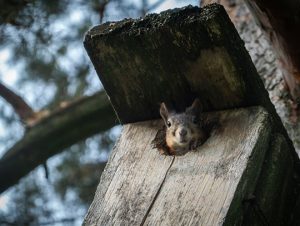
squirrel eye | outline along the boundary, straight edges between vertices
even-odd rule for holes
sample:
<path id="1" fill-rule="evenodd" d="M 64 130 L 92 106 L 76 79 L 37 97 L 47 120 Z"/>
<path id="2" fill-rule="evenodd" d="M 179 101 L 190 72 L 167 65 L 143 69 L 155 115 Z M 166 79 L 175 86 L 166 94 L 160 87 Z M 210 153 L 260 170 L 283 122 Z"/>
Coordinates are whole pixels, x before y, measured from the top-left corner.
<path id="1" fill-rule="evenodd" d="M 198 123 L 198 120 L 195 116 L 192 121 L 195 125 L 196 124 Z"/>
<path id="2" fill-rule="evenodd" d="M 167 121 L 167 126 L 170 127 L 171 127 L 171 122 L 169 121 Z"/>

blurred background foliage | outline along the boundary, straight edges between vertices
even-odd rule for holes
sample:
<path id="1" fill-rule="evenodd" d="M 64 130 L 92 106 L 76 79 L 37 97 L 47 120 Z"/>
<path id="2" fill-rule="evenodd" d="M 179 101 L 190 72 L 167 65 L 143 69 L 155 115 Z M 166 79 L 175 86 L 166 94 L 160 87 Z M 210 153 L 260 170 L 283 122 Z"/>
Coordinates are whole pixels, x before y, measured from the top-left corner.
<path id="1" fill-rule="evenodd" d="M 90 95 L 102 89 L 101 84 L 87 56 L 82 44 L 85 32 L 94 25 L 107 21 L 111 21 L 131 17 L 136 18 L 151 12 L 158 12 L 165 9 L 184 6 L 188 4 L 199 5 L 199 1 L 161 0 L 93 0 L 89 1 L 77 0 L 73 1 L 59 0 L 45 1 L 23 0 L 16 0 L 6 1 L 0 0 L 0 82 L 11 88 L 24 99 L 35 110 L 47 109 L 54 110 L 63 102 L 71 102 L 85 95 Z M 0 196 L 0 225 L 80 225 L 87 209 L 93 198 L 96 187 L 110 151 L 121 129 L 117 126 L 104 133 L 96 135 L 68 148 L 62 153 L 48 160 L 47 166 L 40 166 L 15 186 Z M 4 154 L 6 150 L 22 137 L 25 131 L 22 124 L 12 108 L 4 99 L 0 98 L 0 156 Z"/>

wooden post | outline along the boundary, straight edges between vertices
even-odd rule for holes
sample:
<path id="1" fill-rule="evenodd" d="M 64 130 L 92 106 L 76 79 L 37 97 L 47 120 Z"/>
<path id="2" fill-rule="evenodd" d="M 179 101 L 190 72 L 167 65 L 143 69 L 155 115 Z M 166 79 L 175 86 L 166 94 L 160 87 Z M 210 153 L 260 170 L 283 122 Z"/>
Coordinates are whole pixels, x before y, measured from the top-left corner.
<path id="1" fill-rule="evenodd" d="M 220 5 L 214 4 L 201 9 L 189 6 L 181 9 L 169 10 L 159 14 L 152 14 L 137 20 L 127 19 L 120 22 L 107 23 L 94 28 L 87 33 L 84 44 L 121 123 L 125 125 L 102 176 L 93 202 L 85 218 L 84 225 L 221 225 L 247 224 L 248 222 L 271 223 L 289 223 L 292 219 L 292 211 L 295 205 L 295 198 L 299 193 L 299 159 L 276 112 L 243 44 L 225 11 Z M 206 111 L 225 110 L 207 113 L 209 117 L 219 117 L 220 125 L 205 143 L 195 151 L 182 156 L 161 156 L 151 143 L 162 124 L 162 120 L 153 120 L 159 118 L 158 104 L 163 101 L 172 105 L 178 110 L 182 110 L 192 102 L 195 97 L 200 98 Z M 262 214 L 257 212 L 257 206 L 266 207 Z M 279 194 L 281 199 L 275 199 Z"/>

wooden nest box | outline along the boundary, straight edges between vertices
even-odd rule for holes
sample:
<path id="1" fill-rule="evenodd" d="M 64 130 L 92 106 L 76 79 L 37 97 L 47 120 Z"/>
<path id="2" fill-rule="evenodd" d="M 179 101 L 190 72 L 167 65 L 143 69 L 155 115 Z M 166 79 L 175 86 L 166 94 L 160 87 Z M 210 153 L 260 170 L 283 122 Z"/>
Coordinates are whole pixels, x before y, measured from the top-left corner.
<path id="1" fill-rule="evenodd" d="M 168 10 L 159 14 L 151 14 L 141 19 L 128 19 L 118 22 L 109 22 L 91 29 L 86 35 L 84 44 L 117 115 L 123 126 L 122 133 L 113 150 L 98 187 L 94 199 L 84 220 L 84 225 L 281 225 L 286 225 L 294 221 L 294 211 L 299 193 L 299 161 L 292 144 L 273 106 L 242 41 L 222 6 L 215 4 L 202 8 L 189 6 L 181 9 Z M 208 140 L 196 150 L 183 156 L 163 156 L 150 144 L 163 123 L 159 116 L 159 103 L 164 101 L 179 111 L 190 105 L 196 97 L 200 99 L 208 115 L 213 115 L 219 119 L 220 126 Z"/>

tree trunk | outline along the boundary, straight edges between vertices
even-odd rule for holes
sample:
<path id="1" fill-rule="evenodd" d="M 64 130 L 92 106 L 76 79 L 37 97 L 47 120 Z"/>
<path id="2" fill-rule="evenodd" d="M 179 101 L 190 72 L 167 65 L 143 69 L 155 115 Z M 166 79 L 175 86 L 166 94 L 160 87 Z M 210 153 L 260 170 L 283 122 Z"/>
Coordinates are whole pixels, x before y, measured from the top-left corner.
<path id="1" fill-rule="evenodd" d="M 288 86 L 293 99 L 299 102 L 300 100 L 300 49 L 299 45 L 300 35 L 300 14 L 299 16 L 300 4 L 298 1 L 282 1 L 278 0 L 272 1 L 264 0 L 258 1 L 250 0 L 245 0 L 261 28 L 266 33 L 274 47 L 282 67 L 285 80 Z"/>

